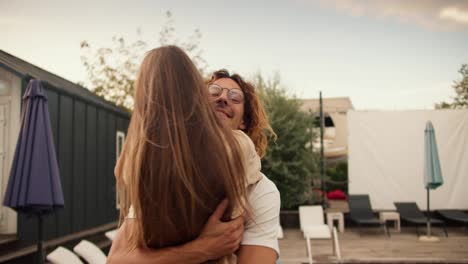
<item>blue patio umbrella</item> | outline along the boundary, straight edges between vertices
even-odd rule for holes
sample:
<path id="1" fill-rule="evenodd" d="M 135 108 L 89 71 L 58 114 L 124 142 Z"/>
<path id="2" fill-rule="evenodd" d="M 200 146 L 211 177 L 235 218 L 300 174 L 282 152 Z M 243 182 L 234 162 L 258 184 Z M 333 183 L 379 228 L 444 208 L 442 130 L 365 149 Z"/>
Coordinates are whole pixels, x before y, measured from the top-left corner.
<path id="1" fill-rule="evenodd" d="M 437 144 L 436 140 L 435 131 L 431 121 L 427 121 L 425 131 L 425 148 L 424 177 L 424 181 L 425 187 L 427 191 L 427 211 L 428 215 L 427 222 L 427 236 L 430 237 L 431 233 L 431 224 L 429 215 L 430 209 L 430 189 L 435 189 L 442 185 L 443 181 L 440 162 L 438 152 Z"/>
<path id="2" fill-rule="evenodd" d="M 28 85 L 25 93 L 23 97 L 23 101 L 21 117 L 21 126 L 7 188 L 4 199 L 4 205 L 13 209 L 20 213 L 37 216 L 39 220 L 38 241 L 38 251 L 39 263 L 43 263 L 44 259 L 42 240 L 42 220 L 43 215 L 54 212 L 56 209 L 64 206 L 64 202 L 58 166 L 49 117 L 47 101 L 44 90 L 40 81 L 36 80 L 31 80 Z"/>

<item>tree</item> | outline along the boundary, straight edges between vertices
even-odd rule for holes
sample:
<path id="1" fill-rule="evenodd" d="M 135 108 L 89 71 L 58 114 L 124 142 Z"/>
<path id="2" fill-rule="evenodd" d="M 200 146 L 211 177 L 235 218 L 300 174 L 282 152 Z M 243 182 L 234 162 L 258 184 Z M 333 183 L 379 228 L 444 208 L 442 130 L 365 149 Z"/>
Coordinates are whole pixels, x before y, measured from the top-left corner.
<path id="1" fill-rule="evenodd" d="M 338 163 L 331 166 L 326 169 L 327 180 L 326 187 L 327 191 L 333 191 L 338 189 L 343 191 L 344 193 L 348 193 L 348 165 L 347 161 L 342 161 Z"/>
<path id="2" fill-rule="evenodd" d="M 454 85 L 452 86 L 456 93 L 456 95 L 453 99 L 453 102 L 450 103 L 446 102 L 442 102 L 438 104 L 436 104 L 436 108 L 438 109 L 445 108 L 457 109 L 468 108 L 468 64 L 463 64 L 458 72 L 462 75 L 462 79 L 458 81 L 454 81 Z"/>
<path id="3" fill-rule="evenodd" d="M 147 50 L 154 47 L 149 45 L 147 41 L 143 39 L 141 30 L 137 29 L 137 39 L 131 42 L 126 41 L 123 36 L 113 36 L 111 47 L 93 48 L 89 42 L 85 40 L 80 43 L 82 52 L 81 59 L 88 76 L 88 81 L 84 84 L 89 87 L 91 91 L 109 101 L 113 102 L 118 106 L 122 107 L 130 111 L 133 107 L 133 86 L 141 60 Z M 200 42 L 202 35 L 199 29 L 195 29 L 186 41 L 181 41 L 177 38 L 171 11 L 166 12 L 166 21 L 161 28 L 158 41 L 159 45 L 177 45 L 187 52 L 202 73 L 206 67 L 206 62 L 202 56 L 202 50 L 200 47 Z"/>
<path id="4" fill-rule="evenodd" d="M 260 93 L 268 115 L 270 123 L 278 137 L 276 141 L 269 144 L 269 148 L 265 157 L 262 161 L 262 170 L 277 186 L 281 194 L 282 209 L 294 209 L 303 204 L 310 203 L 313 195 L 312 190 L 312 176 L 317 174 L 317 156 L 312 150 L 312 146 L 311 142 L 313 139 L 312 129 L 314 118 L 312 114 L 300 111 L 301 102 L 295 98 L 287 95 L 285 89 L 280 87 L 280 81 L 278 76 L 266 82 L 259 73 L 256 78 L 255 84 Z"/>

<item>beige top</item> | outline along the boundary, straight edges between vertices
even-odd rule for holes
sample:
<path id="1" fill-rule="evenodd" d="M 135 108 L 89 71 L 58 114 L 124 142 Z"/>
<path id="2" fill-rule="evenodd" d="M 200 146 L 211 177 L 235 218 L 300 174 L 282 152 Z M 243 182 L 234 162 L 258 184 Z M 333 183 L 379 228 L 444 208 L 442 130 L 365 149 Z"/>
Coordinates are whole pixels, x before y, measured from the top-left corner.
<path id="1" fill-rule="evenodd" d="M 247 182 L 247 185 L 255 184 L 257 182 L 262 179 L 261 170 L 261 161 L 259 156 L 256 151 L 255 147 L 252 141 L 245 133 L 240 130 L 233 130 L 233 135 L 237 140 L 240 146 L 241 154 L 245 168 L 245 174 Z"/>
<path id="2" fill-rule="evenodd" d="M 235 138 L 238 142 L 240 147 L 240 152 L 244 166 L 245 171 L 246 183 L 246 188 L 256 183 L 262 179 L 261 168 L 261 161 L 259 156 L 256 151 L 255 147 L 252 141 L 245 133 L 240 130 L 233 130 L 233 134 Z M 242 212 L 239 207 L 235 207 L 232 214 L 232 218 L 235 218 L 242 214 Z M 242 202 L 245 204 L 245 201 Z"/>

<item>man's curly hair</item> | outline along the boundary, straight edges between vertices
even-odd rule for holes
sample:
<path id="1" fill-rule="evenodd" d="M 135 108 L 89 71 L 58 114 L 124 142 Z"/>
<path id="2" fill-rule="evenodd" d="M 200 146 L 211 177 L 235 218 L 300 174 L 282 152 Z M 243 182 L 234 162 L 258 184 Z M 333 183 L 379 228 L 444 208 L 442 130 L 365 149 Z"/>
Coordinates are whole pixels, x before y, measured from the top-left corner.
<path id="1" fill-rule="evenodd" d="M 259 157 L 264 157 L 268 146 L 268 137 L 270 136 L 277 137 L 270 125 L 264 108 L 259 97 L 255 92 L 254 86 L 250 83 L 246 81 L 238 74 L 230 74 L 226 68 L 213 72 L 213 73 L 210 79 L 207 83 L 209 85 L 221 78 L 228 78 L 237 83 L 242 90 L 245 96 L 244 107 L 244 114 L 243 119 L 246 128 L 242 130 L 252 139 Z"/>

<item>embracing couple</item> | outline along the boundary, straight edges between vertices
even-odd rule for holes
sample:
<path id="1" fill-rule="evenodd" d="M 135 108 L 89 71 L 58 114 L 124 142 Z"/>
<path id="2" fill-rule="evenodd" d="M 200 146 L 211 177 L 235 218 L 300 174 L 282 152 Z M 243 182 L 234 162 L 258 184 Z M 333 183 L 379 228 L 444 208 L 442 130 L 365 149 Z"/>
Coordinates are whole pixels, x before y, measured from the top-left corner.
<path id="1" fill-rule="evenodd" d="M 261 173 L 260 159 L 266 152 L 268 135 L 274 135 L 254 87 L 237 74 L 231 75 L 225 70 L 214 72 L 210 80 L 206 83 L 191 60 L 179 47 L 166 46 L 149 51 L 142 62 L 135 84 L 134 107 L 124 147 L 115 169 L 120 200 L 121 226 L 109 252 L 108 264 L 127 263 L 275 263 L 279 255 L 277 232 L 279 224 L 280 195 L 275 185 Z"/>

